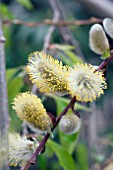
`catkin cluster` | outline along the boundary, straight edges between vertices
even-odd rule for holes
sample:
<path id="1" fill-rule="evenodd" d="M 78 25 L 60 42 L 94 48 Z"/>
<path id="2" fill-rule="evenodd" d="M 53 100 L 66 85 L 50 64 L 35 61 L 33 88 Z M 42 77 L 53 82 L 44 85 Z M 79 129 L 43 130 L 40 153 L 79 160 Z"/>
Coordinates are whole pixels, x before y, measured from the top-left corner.
<path id="1" fill-rule="evenodd" d="M 55 95 L 60 95 L 71 94 L 72 96 L 76 96 L 77 100 L 86 102 L 95 100 L 96 98 L 100 96 L 100 94 L 103 94 L 103 90 L 107 87 L 103 73 L 98 71 L 95 71 L 95 67 L 94 67 L 90 64 L 77 64 L 72 67 L 63 66 L 62 62 L 58 62 L 60 61 L 54 59 L 50 56 L 42 52 L 34 52 L 29 56 L 27 70 L 29 75 L 32 82 L 35 83 L 41 92 L 50 93 L 57 94 Z"/>
<path id="2" fill-rule="evenodd" d="M 31 81 L 36 85 L 41 92 L 49 94 L 53 94 L 62 96 L 66 94 L 70 94 L 73 98 L 75 95 L 77 100 L 83 102 L 87 102 L 91 101 L 91 102 L 101 95 L 107 87 L 104 75 L 102 71 L 98 71 L 93 65 L 85 63 L 86 64 L 76 64 L 72 67 L 64 66 L 62 62 L 55 59 L 51 56 L 46 54 L 43 52 L 38 52 L 38 51 L 29 55 L 28 62 L 26 69 Z M 53 125 L 52 121 L 50 117 L 47 113 L 46 110 L 41 102 L 40 98 L 30 92 L 20 93 L 20 94 L 16 96 L 13 102 L 13 108 L 17 114 L 18 117 L 23 121 L 24 121 L 37 132 L 46 133 L 48 132 L 51 133 L 51 129 Z M 17 166 L 17 165 L 24 166 L 31 157 L 31 156 L 35 150 L 39 145 L 36 139 L 34 140 L 29 140 L 26 136 L 22 137 L 19 134 L 13 133 L 9 135 L 9 151 L 10 165 Z M 105 31 L 113 39 L 113 21 L 107 17 L 103 22 L 104 29 L 100 24 L 94 24 L 91 28 L 89 34 L 89 42 L 91 50 L 98 54 L 102 55 L 102 58 L 105 59 L 109 57 L 110 53 L 109 42 L 106 36 Z M 59 123 L 59 128 L 63 133 L 68 134 L 73 134 L 77 132 L 80 128 L 81 122 L 80 118 L 71 111 L 62 117 Z"/>

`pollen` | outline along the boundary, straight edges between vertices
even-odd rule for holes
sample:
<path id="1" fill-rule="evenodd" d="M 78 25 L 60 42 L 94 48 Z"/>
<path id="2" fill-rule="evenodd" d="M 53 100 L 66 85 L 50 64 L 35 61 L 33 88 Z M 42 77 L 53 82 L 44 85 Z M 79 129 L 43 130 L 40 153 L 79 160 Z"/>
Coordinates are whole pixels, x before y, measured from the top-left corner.
<path id="1" fill-rule="evenodd" d="M 41 102 L 40 98 L 39 98 L 35 95 L 29 92 L 25 92 L 27 93 L 21 93 L 18 95 L 17 96 L 14 100 L 13 105 L 13 109 L 16 111 L 17 115 L 21 120 L 26 122 L 35 128 L 36 128 L 42 131 L 46 131 L 50 129 L 51 123 L 51 122 L 50 118 L 46 112 L 45 108 L 44 107 Z"/>
<path id="2" fill-rule="evenodd" d="M 27 162 L 31 157 L 33 153 L 39 145 L 39 143 L 34 137 L 32 141 L 28 139 L 27 138 L 26 136 L 22 136 L 22 137 L 17 133 L 10 133 L 9 136 L 9 160 L 10 166 L 21 166 L 21 167 L 25 166 Z"/>
<path id="3" fill-rule="evenodd" d="M 66 94 L 67 92 L 68 94 L 67 87 L 67 81 L 66 77 L 68 76 L 68 68 L 67 66 L 63 66 L 62 62 L 52 58 L 53 57 L 45 54 L 46 53 L 40 52 L 35 52 L 31 54 L 30 53 L 28 60 L 29 62 L 27 67 L 27 71 L 30 76 L 31 81 L 36 84 L 38 88 L 39 88 L 41 92 L 47 93 L 51 93 L 56 94 L 61 96 Z"/>
<path id="4" fill-rule="evenodd" d="M 104 76 L 103 78 L 103 73 L 100 71 L 95 71 L 95 69 L 92 65 L 85 63 L 87 64 L 78 64 L 73 67 L 75 68 L 71 68 L 70 71 L 68 81 L 69 90 L 71 95 L 76 97 L 78 101 L 82 101 L 86 102 L 91 101 L 91 102 L 105 92 L 103 90 L 107 88 L 107 84 L 106 84 Z"/>

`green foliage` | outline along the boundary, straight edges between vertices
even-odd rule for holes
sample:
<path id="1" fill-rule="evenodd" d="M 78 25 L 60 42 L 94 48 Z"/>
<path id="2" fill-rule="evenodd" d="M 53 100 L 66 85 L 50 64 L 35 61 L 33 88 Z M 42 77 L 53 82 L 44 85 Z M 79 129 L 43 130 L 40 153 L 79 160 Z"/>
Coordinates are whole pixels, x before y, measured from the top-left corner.
<path id="1" fill-rule="evenodd" d="M 106 59 L 110 56 L 110 49 L 109 49 L 105 52 L 104 52 L 101 58 L 101 59 L 105 60 Z"/>
<path id="2" fill-rule="evenodd" d="M 18 4 L 19 3 L 23 6 L 30 10 L 32 10 L 34 8 L 30 0 L 17 0 Z"/>
<path id="3" fill-rule="evenodd" d="M 1 5 L 0 3 L 0 15 L 3 17 L 7 17 L 5 18 L 12 19 L 13 17 L 13 15 L 8 8 L 8 6 L 2 3 Z"/>
<path id="4" fill-rule="evenodd" d="M 79 143 L 77 146 L 76 151 L 77 160 L 78 164 L 76 165 L 78 165 L 77 170 L 89 170 L 88 163 L 88 155 L 87 150 L 84 144 Z"/>
<path id="5" fill-rule="evenodd" d="M 48 145 L 49 145 L 56 155 L 59 161 L 59 163 L 63 168 L 65 170 L 76 170 L 75 162 L 74 161 L 72 157 L 67 150 L 63 147 L 59 145 L 53 141 L 49 140 L 47 144 Z"/>
<path id="6" fill-rule="evenodd" d="M 11 69 L 7 69 L 6 74 L 7 83 L 8 91 L 9 108 L 10 115 L 11 117 L 10 126 L 10 130 L 12 131 L 16 131 L 20 130 L 21 125 L 20 121 L 17 117 L 16 113 L 12 110 L 12 102 L 15 97 L 17 94 L 18 93 L 22 90 L 21 89 L 23 86 L 24 85 L 22 77 L 19 77 L 18 74 L 18 68 L 15 68 Z"/>
<path id="7" fill-rule="evenodd" d="M 16 96 L 19 91 L 20 93 L 20 91 L 24 84 L 23 85 L 23 81 L 22 77 L 20 77 L 17 75 L 16 74 L 18 71 L 18 69 L 16 68 L 12 69 L 8 69 L 6 73 L 7 81 L 8 90 L 8 94 L 9 102 L 12 102 L 13 98 Z"/>
<path id="8" fill-rule="evenodd" d="M 57 114 L 58 114 L 62 113 L 60 112 L 63 111 L 63 109 L 67 106 L 70 101 L 70 99 L 62 97 L 51 95 L 49 95 L 49 96 L 54 98 L 56 102 L 57 106 Z M 87 107 L 82 105 L 83 104 L 79 104 L 77 101 L 75 104 L 75 109 L 79 111 L 79 110 L 88 111 L 86 112 L 91 112 L 91 109 Z"/>
<path id="9" fill-rule="evenodd" d="M 66 64 L 70 66 L 72 66 L 77 63 L 83 63 L 83 60 L 72 51 L 73 50 L 76 48 L 77 47 L 75 47 L 71 45 L 61 45 L 55 44 L 55 47 L 58 51 L 59 55 L 64 62 Z"/>

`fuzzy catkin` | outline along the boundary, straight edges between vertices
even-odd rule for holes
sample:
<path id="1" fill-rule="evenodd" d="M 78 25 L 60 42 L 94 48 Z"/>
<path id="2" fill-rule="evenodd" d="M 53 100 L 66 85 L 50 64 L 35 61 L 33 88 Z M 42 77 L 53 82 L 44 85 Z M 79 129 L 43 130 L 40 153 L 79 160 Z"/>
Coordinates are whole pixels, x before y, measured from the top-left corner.
<path id="1" fill-rule="evenodd" d="M 36 84 L 36 85 L 39 89 L 41 92 L 60 95 L 60 96 L 64 95 L 68 93 L 67 84 L 68 71 L 68 67 L 67 66 L 63 66 L 62 62 L 55 59 L 51 56 L 47 55 L 43 52 L 38 52 L 38 51 L 29 55 L 28 62 L 27 71 L 29 75 L 32 82 Z"/>
<path id="2" fill-rule="evenodd" d="M 107 87 L 107 83 L 106 85 L 105 78 L 103 77 L 103 73 L 98 71 L 95 71 L 95 67 L 94 67 L 91 65 L 86 63 L 84 64 L 78 64 L 74 65 L 74 67 L 70 69 L 70 71 L 68 79 L 68 85 L 69 91 L 72 96 L 76 96 L 76 99 L 79 101 L 86 102 L 91 101 L 91 102 L 104 93 L 104 89 L 108 88 Z"/>
<path id="3" fill-rule="evenodd" d="M 113 37 L 113 20 L 109 18 L 105 18 L 103 21 L 103 25 L 106 32 L 112 39 Z"/>
<path id="4" fill-rule="evenodd" d="M 51 126 L 51 120 L 47 113 L 46 112 L 45 108 L 44 107 L 41 102 L 40 98 L 39 98 L 35 95 L 30 92 L 24 92 L 26 93 L 21 93 L 15 97 L 13 104 L 13 108 L 16 112 L 18 117 L 23 121 L 28 122 L 26 123 L 31 125 L 30 126 L 43 132 L 44 131 L 49 131 Z"/>
<path id="5" fill-rule="evenodd" d="M 109 43 L 104 31 L 101 25 L 99 24 L 94 24 L 91 28 L 89 34 L 89 43 L 91 50 L 98 54 L 102 55 L 104 53 L 109 49 Z"/>

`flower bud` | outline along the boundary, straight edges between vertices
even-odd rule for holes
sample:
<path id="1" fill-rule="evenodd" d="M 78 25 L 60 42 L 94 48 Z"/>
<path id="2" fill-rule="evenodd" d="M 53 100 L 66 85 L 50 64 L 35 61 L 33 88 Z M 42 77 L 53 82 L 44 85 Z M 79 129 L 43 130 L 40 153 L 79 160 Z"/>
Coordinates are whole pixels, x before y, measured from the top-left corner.
<path id="1" fill-rule="evenodd" d="M 81 125 L 81 121 L 79 117 L 72 113 L 68 114 L 67 114 L 63 116 L 62 117 L 59 123 L 59 129 L 66 134 L 70 135 L 75 133 L 80 129 Z"/>
<path id="2" fill-rule="evenodd" d="M 103 21 L 103 25 L 106 32 L 112 39 L 113 37 L 113 20 L 109 18 L 105 18 Z"/>
<path id="3" fill-rule="evenodd" d="M 16 112 L 18 117 L 23 121 L 27 122 L 27 124 L 31 126 L 35 129 L 39 129 L 38 130 L 43 132 L 44 131 L 50 131 L 50 128 L 52 124 L 51 120 L 48 114 L 47 114 L 45 109 L 42 104 L 40 99 L 35 95 L 29 92 L 25 92 L 27 93 L 22 93 L 17 96 L 14 100 L 13 104 L 13 108 Z"/>
<path id="4" fill-rule="evenodd" d="M 89 34 L 89 43 L 91 50 L 98 54 L 102 54 L 109 50 L 109 43 L 104 31 L 101 25 L 97 24 L 94 24 L 91 28 Z"/>
<path id="5" fill-rule="evenodd" d="M 34 137 L 32 141 L 26 138 L 28 137 L 24 136 L 22 137 L 17 133 L 12 133 L 10 134 L 9 135 L 9 160 L 10 166 L 18 166 L 18 165 L 22 167 L 25 166 L 27 162 L 31 157 L 33 153 L 39 145 L 39 143 Z"/>

